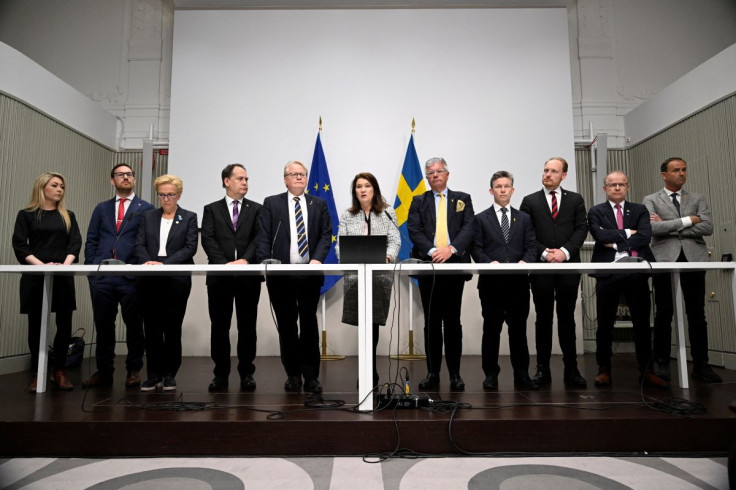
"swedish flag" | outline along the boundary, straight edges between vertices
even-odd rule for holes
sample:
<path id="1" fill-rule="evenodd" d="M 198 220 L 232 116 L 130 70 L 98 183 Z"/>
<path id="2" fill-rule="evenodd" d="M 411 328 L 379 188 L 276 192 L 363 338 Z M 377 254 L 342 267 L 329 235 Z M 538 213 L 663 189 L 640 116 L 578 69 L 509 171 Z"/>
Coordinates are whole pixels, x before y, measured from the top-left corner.
<path id="1" fill-rule="evenodd" d="M 309 195 L 320 197 L 326 201 L 332 224 L 332 243 L 328 254 L 324 262 L 326 264 L 334 264 L 338 263 L 335 248 L 337 238 L 339 223 L 339 217 L 337 213 L 332 187 L 319 133 L 318 133 L 306 191 Z M 321 289 L 321 295 L 326 292 L 343 276 L 330 275 L 326 275 L 324 284 Z"/>
<path id="2" fill-rule="evenodd" d="M 410 257 L 410 253 L 413 245 L 408 238 L 409 235 L 407 225 L 409 209 L 414 196 L 422 194 L 426 191 L 425 183 L 420 163 L 415 148 L 413 138 L 411 134 L 397 190 L 394 206 L 400 231 L 402 236 L 402 244 L 398 256 L 399 260 L 404 260 Z"/>

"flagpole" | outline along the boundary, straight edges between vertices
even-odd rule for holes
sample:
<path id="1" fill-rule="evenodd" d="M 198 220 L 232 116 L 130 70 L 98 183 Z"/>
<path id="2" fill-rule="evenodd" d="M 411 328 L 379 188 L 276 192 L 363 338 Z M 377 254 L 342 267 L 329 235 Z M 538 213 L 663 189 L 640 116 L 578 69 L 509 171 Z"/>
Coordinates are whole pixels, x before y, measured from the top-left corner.
<path id="1" fill-rule="evenodd" d="M 327 355 L 327 333 L 326 310 L 326 296 L 327 290 L 321 296 L 321 311 L 322 321 L 321 344 L 321 352 L 320 361 L 327 361 L 344 360 L 346 356 L 336 355 Z M 322 119 L 320 115 L 319 120 L 319 125 L 318 130 L 320 135 L 322 130 Z"/>
<path id="2" fill-rule="evenodd" d="M 413 290 L 412 285 L 413 281 L 409 278 L 408 282 L 409 294 L 409 327 L 408 332 L 409 336 L 408 345 L 408 354 L 399 354 L 390 356 L 393 359 L 410 361 L 419 360 L 425 360 L 427 355 L 415 354 L 414 351 L 414 340 L 413 317 Z M 415 118 L 412 118 L 411 129 L 412 137 L 415 132 Z"/>

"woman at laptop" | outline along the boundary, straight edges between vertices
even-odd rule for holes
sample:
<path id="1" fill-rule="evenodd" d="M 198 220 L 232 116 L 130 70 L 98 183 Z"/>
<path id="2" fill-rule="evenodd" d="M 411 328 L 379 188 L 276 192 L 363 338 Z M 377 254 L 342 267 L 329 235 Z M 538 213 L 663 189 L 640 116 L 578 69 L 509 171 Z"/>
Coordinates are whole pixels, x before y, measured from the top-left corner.
<path id="1" fill-rule="evenodd" d="M 340 257 L 340 237 L 348 235 L 387 235 L 387 247 L 385 253 L 386 263 L 394 262 L 401 246 L 401 240 L 397 225 L 395 212 L 385 201 L 381 194 L 379 185 L 374 175 L 365 172 L 355 175 L 351 185 L 352 206 L 342 214 L 339 225 L 338 240 L 336 247 L 337 256 Z M 375 361 L 379 330 L 379 325 L 385 325 L 389 309 L 393 278 L 391 273 L 376 274 L 373 283 L 373 369 L 374 386 L 378 385 L 378 374 Z M 358 289 L 356 274 L 345 274 L 344 279 L 344 301 L 342 322 L 358 326 Z"/>

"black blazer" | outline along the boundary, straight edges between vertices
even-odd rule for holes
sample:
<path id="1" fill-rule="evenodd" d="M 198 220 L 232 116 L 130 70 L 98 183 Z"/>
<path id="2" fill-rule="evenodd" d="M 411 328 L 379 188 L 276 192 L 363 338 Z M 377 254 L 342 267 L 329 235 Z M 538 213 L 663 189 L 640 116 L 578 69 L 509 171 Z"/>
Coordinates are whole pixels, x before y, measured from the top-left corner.
<path id="1" fill-rule="evenodd" d="M 457 254 L 453 255 L 448 262 L 471 262 L 470 251 L 473 245 L 474 229 L 474 213 L 471 196 L 463 192 L 447 190 L 447 209 L 448 235 L 452 246 L 457 250 Z M 434 192 L 430 190 L 413 198 L 409 209 L 407 225 L 409 232 L 409 237 L 413 243 L 412 256 L 424 261 L 429 260 L 428 251 L 434 248 L 434 238 L 436 230 L 436 214 Z"/>
<path id="2" fill-rule="evenodd" d="M 523 213 L 512 207 L 510 213 L 510 229 L 509 244 L 505 240 L 496 213 L 495 204 L 475 217 L 475 225 L 474 242 L 471 255 L 476 263 L 489 263 L 495 261 L 503 263 L 517 263 L 522 260 L 528 263 L 534 263 L 536 255 L 536 242 L 534 229 L 531 218 L 527 214 Z M 492 275 L 479 274 L 478 287 L 480 288 L 486 283 L 494 280 Z"/>
<path id="3" fill-rule="evenodd" d="M 655 261 L 649 246 L 651 236 L 651 227 L 648 210 L 644 205 L 625 201 L 623 209 L 624 223 L 624 228 L 638 231 L 627 239 L 624 231 L 617 228 L 615 215 L 610 203 L 606 201 L 591 208 L 588 213 L 589 229 L 595 241 L 594 251 L 591 260 L 593 262 L 613 262 L 616 253 L 615 249 L 603 246 L 607 243 L 615 243 L 619 251 L 627 251 L 636 250 L 639 256 L 649 261 Z"/>
<path id="4" fill-rule="evenodd" d="M 278 259 L 285 264 L 290 264 L 290 248 L 291 244 L 290 223 L 290 216 L 291 208 L 288 202 L 288 192 L 268 197 L 264 201 L 258 221 L 258 233 L 256 239 L 256 259 L 258 263 L 270 258 Z M 321 198 L 304 194 L 304 198 L 308 207 L 307 229 L 310 258 L 324 263 L 332 242 L 332 224 L 326 202 Z"/>
<path id="5" fill-rule="evenodd" d="M 558 249 L 565 248 L 571 256 L 569 262 L 580 262 L 580 252 L 588 232 L 587 217 L 583 198 L 580 194 L 560 188 L 557 189 L 562 195 L 559 206 L 557 219 L 553 221 L 545 190 L 540 190 L 524 197 L 519 210 L 530 216 L 535 230 L 537 249 L 536 261 L 541 261 L 542 253 L 548 248 Z"/>
<path id="6" fill-rule="evenodd" d="M 194 264 L 193 258 L 197 249 L 198 234 L 196 213 L 178 207 L 167 239 L 166 246 L 167 256 L 161 261 L 165 264 Z M 136 254 L 139 265 L 158 258 L 160 240 L 160 225 L 163 213 L 163 209 L 153 209 L 143 214 L 139 228 L 136 244 Z"/>
<path id="7" fill-rule="evenodd" d="M 201 244 L 208 257 L 208 264 L 226 264 L 238 259 L 244 259 L 250 264 L 256 263 L 256 238 L 258 227 L 258 221 L 262 206 L 254 201 L 243 199 L 240 207 L 236 229 L 233 230 L 231 217 L 227 199 L 223 198 L 204 207 L 203 217 L 201 227 Z M 217 284 L 225 276 L 207 274 L 206 285 Z M 237 249 L 237 256 L 234 255 Z"/>

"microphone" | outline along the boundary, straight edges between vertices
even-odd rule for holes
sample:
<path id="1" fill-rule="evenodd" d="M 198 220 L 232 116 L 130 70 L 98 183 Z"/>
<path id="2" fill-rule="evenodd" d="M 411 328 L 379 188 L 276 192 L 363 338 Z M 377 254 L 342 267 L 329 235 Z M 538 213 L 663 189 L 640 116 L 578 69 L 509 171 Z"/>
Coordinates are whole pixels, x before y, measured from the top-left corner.
<path id="1" fill-rule="evenodd" d="M 400 228 L 397 223 L 395 223 L 388 211 L 384 209 L 384 212 L 389 219 L 389 220 L 399 232 L 402 238 L 403 239 L 410 243 L 412 243 L 411 241 L 404 233 Z M 423 263 L 422 259 L 413 258 L 409 258 L 401 261 L 402 264 L 414 264 Z"/>
<path id="2" fill-rule="evenodd" d="M 613 225 L 604 213 L 603 218 L 609 226 L 618 231 L 621 236 L 626 244 L 628 249 L 629 256 L 623 257 L 615 261 L 620 263 L 643 262 L 646 260 L 642 257 L 635 257 L 631 255 L 633 250 L 627 238 L 625 230 L 618 229 L 618 226 L 613 226 Z"/>
<path id="3" fill-rule="evenodd" d="M 125 231 L 130 220 L 131 219 L 124 219 L 122 229 L 117 234 L 115 240 L 113 244 L 112 251 L 113 257 L 116 257 L 116 250 L 117 244 L 122 235 Z M 101 261 L 101 265 L 126 265 L 126 262 L 123 261 L 116 258 L 109 258 Z M 134 216 L 138 216 L 140 213 L 140 207 L 142 203 L 138 201 L 136 210 L 131 217 Z"/>
<path id="4" fill-rule="evenodd" d="M 281 260 L 273 258 L 273 251 L 276 239 L 277 239 L 278 233 L 282 222 L 279 220 L 276 231 L 273 238 L 271 246 L 270 255 L 271 258 L 266 259 L 262 261 L 262 264 L 281 264 L 282 262 Z"/>

